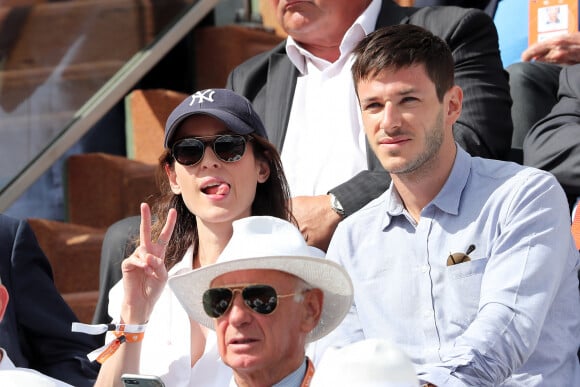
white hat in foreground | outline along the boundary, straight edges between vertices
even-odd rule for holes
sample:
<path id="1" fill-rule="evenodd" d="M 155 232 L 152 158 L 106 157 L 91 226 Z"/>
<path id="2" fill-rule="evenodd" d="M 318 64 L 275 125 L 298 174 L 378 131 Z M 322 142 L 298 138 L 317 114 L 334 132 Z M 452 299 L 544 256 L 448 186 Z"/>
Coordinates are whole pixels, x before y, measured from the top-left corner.
<path id="1" fill-rule="evenodd" d="M 363 387 L 419 387 L 419 381 L 412 363 L 405 353 L 399 348 L 387 341 L 378 339 L 366 339 L 338 349 L 332 347 L 326 350 L 316 369 L 310 387 L 352 386 Z"/>
<path id="2" fill-rule="evenodd" d="M 168 282 L 170 287 L 191 318 L 214 330 L 214 320 L 205 313 L 202 302 L 202 296 L 215 278 L 226 273 L 243 270 L 258 269 L 276 270 L 292 274 L 302 279 L 312 287 L 321 289 L 324 294 L 322 316 L 317 326 L 307 337 L 308 342 L 314 341 L 324 336 L 334 329 L 343 319 L 351 306 L 353 297 L 353 286 L 349 276 L 342 266 L 323 258 L 321 251 L 306 244 L 300 231 L 292 224 L 279 218 L 267 216 L 253 216 L 234 221 L 232 237 L 214 264 L 171 277 Z"/>

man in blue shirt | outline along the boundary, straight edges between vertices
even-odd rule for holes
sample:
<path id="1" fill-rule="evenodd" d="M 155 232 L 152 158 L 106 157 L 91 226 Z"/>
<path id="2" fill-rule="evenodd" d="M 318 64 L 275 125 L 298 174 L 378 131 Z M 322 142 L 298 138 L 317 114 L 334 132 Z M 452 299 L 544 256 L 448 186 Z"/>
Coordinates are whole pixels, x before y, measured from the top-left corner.
<path id="1" fill-rule="evenodd" d="M 417 26 L 401 25 L 379 30 L 369 35 L 357 46 L 352 70 L 367 138 L 373 151 L 393 180 L 385 193 L 342 222 L 333 237 L 326 257 L 345 266 L 354 283 L 354 302 L 348 316 L 332 334 L 316 345 L 317 360 L 328 345 L 340 346 L 367 338 L 390 339 L 410 356 L 422 381 L 437 386 L 526 385 L 565 386 L 580 385 L 580 366 L 576 353 L 580 343 L 580 301 L 577 276 L 580 258 L 571 237 L 569 212 L 564 192 L 553 176 L 540 170 L 515 164 L 469 156 L 454 140 L 452 126 L 462 110 L 462 91 L 453 81 L 453 62 L 448 46 L 438 38 Z"/>

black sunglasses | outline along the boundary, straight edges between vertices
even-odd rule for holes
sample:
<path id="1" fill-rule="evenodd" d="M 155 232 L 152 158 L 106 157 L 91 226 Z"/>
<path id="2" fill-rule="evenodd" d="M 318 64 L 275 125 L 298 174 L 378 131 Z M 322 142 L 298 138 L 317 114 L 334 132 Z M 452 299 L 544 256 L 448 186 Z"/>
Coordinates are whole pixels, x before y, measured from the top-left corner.
<path id="1" fill-rule="evenodd" d="M 258 285 L 245 285 L 234 287 L 211 288 L 205 291 L 203 295 L 203 306 L 207 315 L 213 318 L 217 318 L 223 316 L 231 307 L 236 292 L 240 292 L 242 296 L 245 305 L 254 311 L 260 314 L 267 315 L 273 313 L 277 306 L 279 298 L 294 296 L 302 293 L 294 293 L 282 295 L 277 294 L 275 289 L 268 285 L 256 284 Z"/>
<path id="2" fill-rule="evenodd" d="M 225 162 L 235 162 L 241 159 L 245 152 L 246 146 L 246 137 L 241 135 L 219 135 L 215 136 L 195 137 L 184 138 L 176 142 L 172 147 L 172 155 L 178 163 L 187 166 L 197 165 L 203 158 L 206 147 L 210 145 L 218 159 Z"/>

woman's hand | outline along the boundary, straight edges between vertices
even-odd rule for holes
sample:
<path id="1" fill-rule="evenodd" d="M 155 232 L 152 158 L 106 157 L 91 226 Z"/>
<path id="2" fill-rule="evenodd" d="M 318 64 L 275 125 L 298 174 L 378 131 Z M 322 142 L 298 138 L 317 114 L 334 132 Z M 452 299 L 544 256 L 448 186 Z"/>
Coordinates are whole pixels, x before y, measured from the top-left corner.
<path id="1" fill-rule="evenodd" d="M 154 306 L 163 290 L 168 277 L 167 270 L 164 263 L 166 248 L 171 236 L 176 222 L 177 214 L 174 208 L 169 210 L 166 222 L 157 240 L 153 242 L 151 234 L 151 212 L 148 204 L 142 202 L 141 207 L 140 239 L 139 244 L 134 253 L 122 262 L 122 268 L 124 292 L 124 298 L 121 313 L 122 322 L 129 324 L 143 324 L 148 321 Z"/>

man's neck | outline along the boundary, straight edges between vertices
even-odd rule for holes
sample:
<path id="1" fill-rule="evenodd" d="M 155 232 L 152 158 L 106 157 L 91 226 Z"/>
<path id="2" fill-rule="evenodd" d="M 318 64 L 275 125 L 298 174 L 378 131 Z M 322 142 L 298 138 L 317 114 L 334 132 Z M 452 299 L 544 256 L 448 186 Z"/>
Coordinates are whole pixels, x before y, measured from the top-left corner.
<path id="1" fill-rule="evenodd" d="M 340 57 L 340 46 L 341 42 L 340 41 L 335 45 L 331 45 L 327 46 L 323 45 L 307 44 L 303 44 L 299 42 L 302 47 L 313 55 L 318 58 L 323 59 L 331 63 L 336 62 Z"/>
<path id="2" fill-rule="evenodd" d="M 407 211 L 413 218 L 418 223 L 420 219 L 420 214 L 423 208 L 433 200 L 442 189 L 450 174 L 453 166 L 457 149 L 453 150 L 450 149 L 447 153 L 439 153 L 445 155 L 439 161 L 432 160 L 424 165 L 421 169 L 411 173 L 405 174 L 391 174 L 392 181 Z"/>
<path id="3" fill-rule="evenodd" d="M 342 23 L 334 25 L 332 29 L 329 29 L 321 34 L 314 34 L 311 32 L 302 37 L 293 35 L 297 43 L 306 50 L 318 58 L 323 59 L 331 63 L 336 62 L 340 57 L 340 47 L 347 32 L 368 7 L 372 0 L 368 0 L 359 4 L 359 9 L 352 13 L 351 18 L 347 19 L 344 19 Z M 311 40 L 313 36 L 319 36 L 319 39 L 315 40 Z"/>
<path id="4" fill-rule="evenodd" d="M 213 223 L 205 224 L 198 219 L 197 228 L 198 226 L 198 237 L 199 239 L 197 255 L 194 259 L 193 264 L 195 268 L 215 263 L 233 233 L 233 228 L 231 222 L 227 223 Z"/>
<path id="5" fill-rule="evenodd" d="M 301 359 L 296 359 L 296 361 L 289 362 L 289 361 L 274 369 L 269 369 L 246 372 L 234 370 L 234 377 L 237 387 L 257 387 L 272 386 L 279 382 L 299 369 L 305 360 L 303 356 Z"/>

